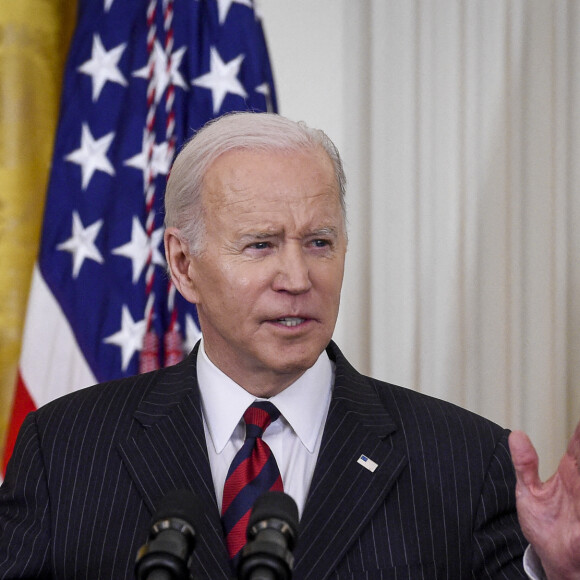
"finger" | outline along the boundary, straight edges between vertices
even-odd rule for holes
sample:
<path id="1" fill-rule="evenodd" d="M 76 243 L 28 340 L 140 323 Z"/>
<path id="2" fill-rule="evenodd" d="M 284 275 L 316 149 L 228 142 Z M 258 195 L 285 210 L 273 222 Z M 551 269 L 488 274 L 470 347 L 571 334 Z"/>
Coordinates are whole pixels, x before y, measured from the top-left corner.
<path id="1" fill-rule="evenodd" d="M 509 446 L 518 482 L 528 487 L 537 486 L 541 485 L 541 481 L 538 473 L 539 461 L 537 453 L 528 436 L 523 431 L 513 431 L 509 437 Z"/>
<path id="2" fill-rule="evenodd" d="M 568 444 L 567 453 L 573 457 L 580 468 L 580 420 Z"/>

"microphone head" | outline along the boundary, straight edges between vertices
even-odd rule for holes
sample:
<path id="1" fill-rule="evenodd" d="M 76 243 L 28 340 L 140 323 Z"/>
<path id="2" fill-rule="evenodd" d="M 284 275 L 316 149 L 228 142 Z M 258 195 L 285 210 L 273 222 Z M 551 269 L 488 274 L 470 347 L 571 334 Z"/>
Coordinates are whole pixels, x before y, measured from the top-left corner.
<path id="1" fill-rule="evenodd" d="M 201 501 L 197 497 L 192 491 L 185 489 L 171 491 L 161 499 L 151 521 L 150 534 L 151 538 L 157 537 L 162 532 L 169 529 L 173 529 L 182 534 L 187 539 L 190 549 L 194 549 L 196 531 L 195 530 L 198 516 L 202 509 Z"/>
<path id="2" fill-rule="evenodd" d="M 266 521 L 280 520 L 284 525 L 281 530 L 293 544 L 298 534 L 299 519 L 297 506 L 293 498 L 284 492 L 270 491 L 260 496 L 255 503 L 248 522 L 248 539 L 253 539 Z"/>
<path id="3" fill-rule="evenodd" d="M 189 570 L 189 563 L 192 556 L 196 540 L 195 524 L 203 506 L 200 501 L 191 491 L 182 489 L 171 491 L 161 499 L 151 521 L 148 540 L 138 551 L 135 566 L 135 575 L 138 580 L 143 580 L 155 577 L 186 579 L 190 577 Z"/>
<path id="4" fill-rule="evenodd" d="M 247 531 L 248 542 L 243 548 L 237 572 L 239 580 L 250 580 L 254 578 L 274 578 L 282 580 L 287 580 L 291 579 L 294 562 L 292 551 L 296 543 L 298 534 L 298 509 L 293 499 L 288 495 L 282 492 L 267 492 L 258 498 L 254 504 L 249 520 Z"/>

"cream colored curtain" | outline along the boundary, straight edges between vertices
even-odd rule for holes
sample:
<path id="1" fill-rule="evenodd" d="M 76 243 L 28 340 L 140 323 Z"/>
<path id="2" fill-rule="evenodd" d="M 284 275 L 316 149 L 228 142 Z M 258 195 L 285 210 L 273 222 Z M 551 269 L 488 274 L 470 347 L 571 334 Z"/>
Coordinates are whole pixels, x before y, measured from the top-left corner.
<path id="1" fill-rule="evenodd" d="M 336 338 L 361 369 L 374 375 L 455 402 L 505 425 L 526 430 L 539 450 L 544 476 L 553 470 L 580 415 L 580 22 L 580 4 L 573 0 L 367 0 L 344 3 L 346 30 L 345 95 L 348 113 L 345 155 L 349 177 L 350 247 L 341 316 Z"/>

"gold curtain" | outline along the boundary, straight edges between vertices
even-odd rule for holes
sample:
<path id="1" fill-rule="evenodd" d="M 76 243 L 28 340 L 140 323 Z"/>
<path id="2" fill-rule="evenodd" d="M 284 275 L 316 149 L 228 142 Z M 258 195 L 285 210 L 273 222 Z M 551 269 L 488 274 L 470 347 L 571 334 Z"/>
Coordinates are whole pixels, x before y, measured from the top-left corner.
<path id="1" fill-rule="evenodd" d="M 76 2 L 72 0 L 1 0 L 0 19 L 0 457 L 2 453 L 10 414 L 31 272 L 37 253 L 48 174 L 57 119 L 63 69 L 70 38 L 74 26 Z"/>

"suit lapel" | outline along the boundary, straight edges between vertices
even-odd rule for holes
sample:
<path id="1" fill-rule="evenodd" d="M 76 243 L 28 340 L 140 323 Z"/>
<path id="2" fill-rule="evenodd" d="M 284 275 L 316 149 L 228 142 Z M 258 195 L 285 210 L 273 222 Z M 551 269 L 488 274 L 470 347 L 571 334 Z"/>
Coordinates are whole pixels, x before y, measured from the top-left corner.
<path id="1" fill-rule="evenodd" d="M 385 409 L 369 381 L 351 367 L 335 345 L 331 343 L 327 352 L 336 363 L 336 374 L 333 394 L 318 460 L 300 526 L 300 532 L 296 554 L 296 575 L 302 578 L 314 578 L 321 580 L 329 575 L 375 511 L 381 504 L 407 462 L 404 446 L 395 444 L 396 425 Z M 374 472 L 357 462 L 362 454 L 378 465 Z"/>
<path id="2" fill-rule="evenodd" d="M 328 351 L 336 366 L 335 384 L 318 460 L 300 526 L 300 534 L 296 554 L 296 577 L 322 579 L 327 578 L 388 493 L 407 461 L 403 448 L 396 444 L 396 425 L 384 408 L 369 381 L 351 367 L 335 345 L 331 344 Z M 195 364 L 197 353 L 196 348 L 184 362 L 164 371 L 155 385 L 145 396 L 134 416 L 133 426 L 127 439 L 119 445 L 119 451 L 134 483 L 152 514 L 161 498 L 173 489 L 190 489 L 197 495 L 204 509 L 196 524 L 198 543 L 194 552 L 194 568 L 215 579 L 231 577 L 207 454 Z M 356 462 L 363 454 L 378 465 L 374 473 Z"/>
<path id="3" fill-rule="evenodd" d="M 189 489 L 197 495 L 203 510 L 196 522 L 197 545 L 194 554 L 194 566 L 207 571 L 212 578 L 229 578 L 230 571 L 207 453 L 196 370 L 197 347 L 185 361 L 166 370 L 152 389 L 147 392 L 134 416 L 134 423 L 128 438 L 119 445 L 119 451 L 133 480 L 152 514 L 160 499 L 170 491 L 176 489 Z"/>

